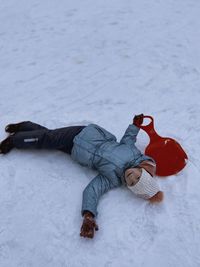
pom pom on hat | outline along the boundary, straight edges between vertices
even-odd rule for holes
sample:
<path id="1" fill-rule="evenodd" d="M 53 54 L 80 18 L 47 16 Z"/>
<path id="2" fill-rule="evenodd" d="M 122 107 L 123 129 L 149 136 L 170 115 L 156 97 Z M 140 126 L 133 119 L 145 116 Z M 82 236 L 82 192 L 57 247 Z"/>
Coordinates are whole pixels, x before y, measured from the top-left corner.
<path id="1" fill-rule="evenodd" d="M 153 196 L 150 198 L 149 199 L 150 202 L 153 203 L 158 203 L 163 201 L 164 197 L 164 193 L 161 191 L 158 192 Z"/>

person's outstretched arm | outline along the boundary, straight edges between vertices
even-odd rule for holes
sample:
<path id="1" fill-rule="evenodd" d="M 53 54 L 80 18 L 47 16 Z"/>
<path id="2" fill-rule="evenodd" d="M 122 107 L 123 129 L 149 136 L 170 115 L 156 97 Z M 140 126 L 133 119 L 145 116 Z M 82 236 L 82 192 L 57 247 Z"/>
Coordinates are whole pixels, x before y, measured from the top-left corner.
<path id="1" fill-rule="evenodd" d="M 83 223 L 81 229 L 80 235 L 84 237 L 93 238 L 95 230 L 97 231 L 98 227 L 96 223 L 95 218 L 97 215 L 97 208 L 98 202 L 101 196 L 105 193 L 113 188 L 121 185 L 121 184 L 118 180 L 118 178 L 114 179 L 114 176 L 110 179 L 104 176 L 99 174 L 91 181 L 85 189 L 83 193 L 82 212 L 83 218 L 84 216 Z"/>
<path id="2" fill-rule="evenodd" d="M 124 135 L 120 141 L 120 144 L 134 145 L 136 141 L 136 138 L 140 129 L 138 126 L 142 125 L 143 121 L 143 114 L 138 115 L 134 116 L 133 121 L 133 123 L 129 125 Z"/>

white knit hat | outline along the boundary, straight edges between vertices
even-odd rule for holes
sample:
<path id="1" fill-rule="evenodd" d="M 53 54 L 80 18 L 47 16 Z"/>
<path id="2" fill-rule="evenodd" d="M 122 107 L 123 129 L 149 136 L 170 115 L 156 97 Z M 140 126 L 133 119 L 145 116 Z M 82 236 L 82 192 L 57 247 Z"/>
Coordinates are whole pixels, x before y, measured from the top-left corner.
<path id="1" fill-rule="evenodd" d="M 151 176 L 143 167 L 142 169 L 142 173 L 139 180 L 135 185 L 131 186 L 130 187 L 127 183 L 127 187 L 135 194 L 140 197 L 145 199 L 149 199 L 150 198 L 156 194 L 160 191 L 159 187 L 156 181 L 156 178 Z"/>

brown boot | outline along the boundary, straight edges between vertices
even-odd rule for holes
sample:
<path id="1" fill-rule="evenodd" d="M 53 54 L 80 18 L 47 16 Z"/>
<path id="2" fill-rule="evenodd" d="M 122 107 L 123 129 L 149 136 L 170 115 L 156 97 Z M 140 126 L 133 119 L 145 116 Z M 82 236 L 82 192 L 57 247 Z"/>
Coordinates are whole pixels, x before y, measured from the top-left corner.
<path id="1" fill-rule="evenodd" d="M 6 154 L 11 151 L 14 147 L 13 143 L 11 139 L 11 136 L 9 136 L 0 143 L 0 154 Z"/>
<path id="2" fill-rule="evenodd" d="M 15 133 L 19 131 L 20 129 L 20 127 L 23 122 L 19 122 L 21 123 L 12 124 L 8 124 L 5 128 L 5 131 L 9 133 Z"/>

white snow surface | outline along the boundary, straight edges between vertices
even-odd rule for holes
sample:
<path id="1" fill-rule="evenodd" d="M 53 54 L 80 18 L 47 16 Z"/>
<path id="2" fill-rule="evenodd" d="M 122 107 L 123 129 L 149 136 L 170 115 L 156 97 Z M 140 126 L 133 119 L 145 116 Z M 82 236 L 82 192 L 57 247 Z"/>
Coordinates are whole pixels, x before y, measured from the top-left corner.
<path id="1" fill-rule="evenodd" d="M 93 240 L 79 237 L 82 220 L 81 213 L 82 191 L 97 173 L 73 162 L 70 156 L 58 151 L 25 151 L 15 150 L 4 156 L 0 156 L 0 267 L 103 267 L 141 267 L 161 266 L 166 267 L 200 267 L 200 152 L 200 119 L 200 44 L 200 0 L 108 0 L 85 1 L 49 0 L 0 0 L 0 136 L 1 140 L 7 136 L 3 128 L 9 123 L 30 120 L 44 125 L 52 129 L 72 125 L 96 123 L 110 131 L 120 139 L 135 114 L 143 113 L 154 117 L 156 129 L 160 135 L 172 137 L 182 144 L 189 157 L 188 165 L 177 175 L 159 179 L 160 186 L 165 193 L 164 203 L 154 206 L 145 201 L 137 198 L 126 188 L 118 188 L 105 194 L 99 202 L 97 221 L 100 227 Z M 149 139 L 145 132 L 141 130 L 137 140 L 137 146 L 144 151 Z"/>

